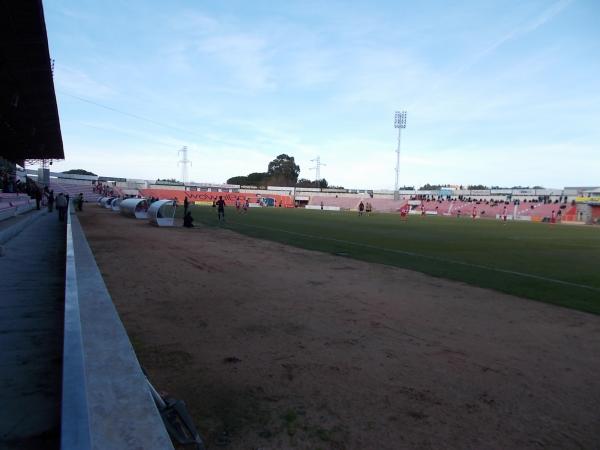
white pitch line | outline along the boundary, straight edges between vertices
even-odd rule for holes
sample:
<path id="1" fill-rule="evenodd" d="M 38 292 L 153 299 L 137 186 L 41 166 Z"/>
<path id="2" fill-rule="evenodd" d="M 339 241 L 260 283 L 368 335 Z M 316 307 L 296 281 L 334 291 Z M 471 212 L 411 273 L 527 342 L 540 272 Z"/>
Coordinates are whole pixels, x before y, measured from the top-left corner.
<path id="1" fill-rule="evenodd" d="M 351 245 L 399 254 L 427 259 L 439 262 L 454 264 L 485 270 L 512 275 L 569 286 L 590 290 L 596 292 L 600 292 L 600 288 L 591 286 L 532 274 L 482 265 L 428 255 L 402 250 L 384 248 L 368 244 L 360 243 L 341 239 L 318 236 L 271 227 L 254 225 L 238 222 L 232 222 L 239 225 L 272 231 L 280 232 L 312 239 L 317 239 Z"/>

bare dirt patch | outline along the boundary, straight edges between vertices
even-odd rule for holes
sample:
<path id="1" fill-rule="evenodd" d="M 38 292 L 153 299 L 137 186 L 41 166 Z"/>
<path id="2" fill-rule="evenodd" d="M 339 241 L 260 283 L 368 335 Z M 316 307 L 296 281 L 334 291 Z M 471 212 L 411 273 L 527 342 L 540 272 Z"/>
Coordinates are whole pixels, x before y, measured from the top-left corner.
<path id="1" fill-rule="evenodd" d="M 250 238 L 229 231 L 203 227 L 196 229 L 161 229 L 91 206 L 78 215 L 110 292 L 141 361 L 158 387 L 185 401 L 211 448 L 250 449 L 417 449 L 599 448 L 600 438 L 600 317 L 399 269 Z"/>

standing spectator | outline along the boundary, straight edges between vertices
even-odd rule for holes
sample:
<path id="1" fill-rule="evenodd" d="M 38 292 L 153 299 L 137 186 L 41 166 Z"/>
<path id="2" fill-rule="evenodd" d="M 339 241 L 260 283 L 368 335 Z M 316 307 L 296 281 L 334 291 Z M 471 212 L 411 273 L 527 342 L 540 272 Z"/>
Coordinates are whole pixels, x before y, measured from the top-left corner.
<path id="1" fill-rule="evenodd" d="M 5 171 L 2 176 L 2 188 L 4 192 L 10 192 L 9 187 L 9 180 L 8 173 Z"/>
<path id="2" fill-rule="evenodd" d="M 59 217 L 59 221 L 64 221 L 66 217 L 66 212 L 68 203 L 67 198 L 62 194 L 64 193 L 60 193 L 56 198 L 56 206 L 58 211 Z"/>
<path id="3" fill-rule="evenodd" d="M 48 212 L 53 212 L 54 203 L 55 199 L 53 190 L 50 190 L 47 195 L 48 207 Z"/>
<path id="4" fill-rule="evenodd" d="M 364 204 L 361 199 L 361 202 L 359 204 L 359 208 L 358 206 L 359 212 L 359 216 L 362 216 L 363 214 L 364 208 Z"/>
<path id="5" fill-rule="evenodd" d="M 225 221 L 224 220 L 224 207 L 226 206 L 225 202 L 222 197 L 223 196 L 219 196 L 219 200 L 216 203 L 218 211 L 218 216 L 219 222 Z"/>
<path id="6" fill-rule="evenodd" d="M 79 193 L 78 197 L 77 198 L 77 209 L 78 211 L 82 211 L 84 199 L 83 193 Z"/>
<path id="7" fill-rule="evenodd" d="M 40 190 L 41 189 L 37 189 L 34 195 L 36 203 L 36 210 L 40 210 L 40 206 L 42 198 L 42 194 Z"/>
<path id="8" fill-rule="evenodd" d="M 184 220 L 189 208 L 189 202 L 187 196 L 184 199 L 183 205 L 184 207 Z"/>

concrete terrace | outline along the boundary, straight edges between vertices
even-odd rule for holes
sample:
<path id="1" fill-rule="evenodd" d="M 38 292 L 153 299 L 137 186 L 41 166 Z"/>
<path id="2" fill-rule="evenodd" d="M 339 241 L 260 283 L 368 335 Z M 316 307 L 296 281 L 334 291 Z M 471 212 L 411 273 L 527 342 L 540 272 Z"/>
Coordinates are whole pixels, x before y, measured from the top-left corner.
<path id="1" fill-rule="evenodd" d="M 125 330 L 114 306 L 76 216 L 68 214 L 69 222 L 59 222 L 57 212 L 42 211 L 32 212 L 0 222 L 0 242 L 4 254 L 0 258 L 0 403 L 0 450 L 46 450 L 127 449 L 131 448 L 162 449 L 173 448 Z"/>
<path id="2" fill-rule="evenodd" d="M 29 221 L 26 228 L 3 245 L 4 254 L 0 259 L 0 275 L 2 288 L 0 298 L 0 346 L 2 356 L 0 369 L 0 448 L 13 449 L 58 449 L 60 425 L 62 347 L 64 298 L 65 224 L 59 221 L 57 213 L 32 212 L 26 215 L 41 215 L 33 220 L 26 220 L 25 216 L 14 221 Z"/>

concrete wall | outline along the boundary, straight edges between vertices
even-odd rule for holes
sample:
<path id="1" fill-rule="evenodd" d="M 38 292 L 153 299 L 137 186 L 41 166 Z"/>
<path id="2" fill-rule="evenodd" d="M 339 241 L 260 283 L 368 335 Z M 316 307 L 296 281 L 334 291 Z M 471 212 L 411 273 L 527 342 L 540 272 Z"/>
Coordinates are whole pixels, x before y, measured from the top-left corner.
<path id="1" fill-rule="evenodd" d="M 69 424 L 67 429 L 63 428 L 63 435 L 68 436 L 75 432 L 89 430 L 92 448 L 96 450 L 113 449 L 130 449 L 134 448 L 153 450 L 174 449 L 151 395 L 147 382 L 128 337 L 103 280 L 83 231 L 76 216 L 70 215 L 71 220 L 72 246 L 71 251 L 76 271 L 70 275 L 70 285 L 77 297 L 78 314 L 71 318 L 79 316 L 84 368 L 65 366 L 65 376 L 73 379 L 62 385 L 82 394 L 75 397 L 79 405 L 84 399 L 87 404 L 88 419 L 84 421 L 78 411 L 63 407 L 63 424 Z M 80 450 L 88 447 L 76 442 L 64 441 L 61 450 Z M 84 371 L 77 377 L 71 377 L 74 373 Z"/>

